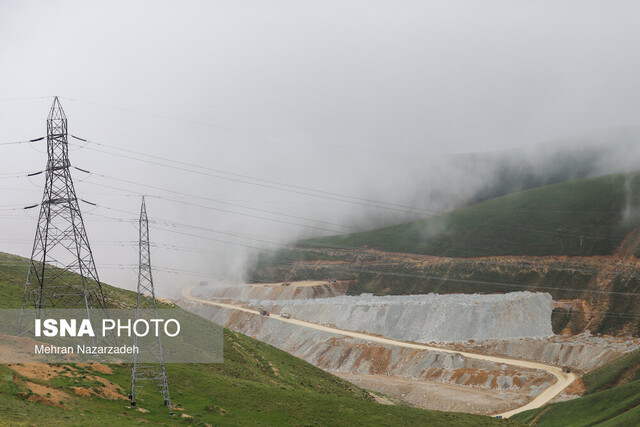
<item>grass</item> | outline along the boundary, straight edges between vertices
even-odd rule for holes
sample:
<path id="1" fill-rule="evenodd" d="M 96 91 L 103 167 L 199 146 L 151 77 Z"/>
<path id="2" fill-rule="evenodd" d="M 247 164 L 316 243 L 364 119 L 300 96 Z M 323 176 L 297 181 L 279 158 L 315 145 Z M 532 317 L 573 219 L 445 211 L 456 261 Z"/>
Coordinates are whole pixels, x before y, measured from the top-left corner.
<path id="1" fill-rule="evenodd" d="M 523 412 L 512 417 L 515 420 L 526 423 L 530 423 L 535 420 L 535 425 L 544 426 L 586 426 L 599 425 L 622 426 L 637 426 L 640 412 L 640 381 L 636 380 L 630 383 L 610 389 L 591 394 L 577 399 L 553 404 L 534 410 Z"/>
<path id="2" fill-rule="evenodd" d="M 224 330 L 224 364 L 169 364 L 167 368 L 172 402 L 177 408 L 175 417 L 170 417 L 157 392 L 150 383 L 144 388 L 137 404 L 148 413 L 129 408 L 127 399 L 110 400 L 99 396 L 105 379 L 125 396 L 129 390 L 131 366 L 127 364 L 109 365 L 113 373 L 98 373 L 90 367 L 75 365 L 50 365 L 63 368 L 64 374 L 31 378 L 5 365 L 0 365 L 0 425 L 46 425 L 59 424 L 82 425 L 174 425 L 178 424 L 209 425 L 405 425 L 477 426 L 505 425 L 505 423 L 488 417 L 423 410 L 404 406 L 386 406 L 375 403 L 368 392 L 284 352 L 246 336 Z M 0 308 L 20 308 L 28 260 L 0 252 Z M 134 303 L 135 293 L 104 285 L 105 297 L 113 304 L 127 307 Z M 29 383 L 49 387 L 47 393 L 38 394 L 30 391 Z M 60 391 L 67 395 L 60 401 L 42 403 L 45 399 L 53 400 Z M 81 397 L 71 387 L 78 387 L 94 397 Z"/>
<path id="3" fill-rule="evenodd" d="M 587 388 L 585 396 L 574 400 L 548 405 L 538 409 L 524 412 L 513 417 L 521 422 L 530 423 L 535 420 L 535 425 L 546 426 L 586 426 L 591 425 L 630 426 L 636 426 L 640 417 L 640 349 L 633 352 L 628 353 L 584 375 L 582 379 Z"/>
<path id="4" fill-rule="evenodd" d="M 404 407 L 383 406 L 371 401 L 368 393 L 357 387 L 272 347 L 265 345 L 247 337 L 227 331 L 225 338 L 225 363 L 212 365 L 183 364 L 167 365 L 173 404 L 179 408 L 177 417 L 170 417 L 155 390 L 145 387 L 137 405 L 150 412 L 143 413 L 126 408 L 128 401 L 76 397 L 59 408 L 28 401 L 26 389 L 21 383 L 25 378 L 14 379 L 15 373 L 7 367 L 0 365 L 0 414 L 10 414 L 11 423 L 46 424 L 52 421 L 87 425 L 108 424 L 129 425 L 144 420 L 157 424 L 238 425 L 397 425 L 492 425 L 497 423 L 490 418 L 461 414 L 450 414 Z M 110 365 L 114 374 L 100 374 L 124 390 L 128 389 L 130 370 L 129 365 Z M 51 380 L 38 382 L 69 393 L 70 387 L 84 384 L 76 378 L 58 377 Z M 91 374 L 88 369 L 77 374 Z M 180 417 L 184 413 L 192 417 Z"/>
<path id="5" fill-rule="evenodd" d="M 398 225 L 357 233 L 313 239 L 300 242 L 300 246 L 315 247 L 343 247 L 358 248 L 366 246 L 386 251 L 401 252 L 454 257 L 470 257 L 500 255 L 528 255 L 532 256 L 553 255 L 587 256 L 611 254 L 638 221 L 626 222 L 623 213 L 627 206 L 634 207 L 639 202 L 628 195 L 640 194 L 640 176 L 636 174 L 621 174 L 552 185 L 492 199 L 445 214 Z"/>
<path id="6" fill-rule="evenodd" d="M 609 389 L 613 387 L 640 379 L 640 349 L 626 354 L 618 358 L 595 370 L 588 373 L 583 376 L 583 381 L 587 387 L 587 394 Z"/>
<path id="7" fill-rule="evenodd" d="M 18 308 L 22 307 L 22 301 L 25 283 L 28 271 L 29 261 L 22 257 L 6 253 L 0 252 L 0 308 Z M 102 288 L 106 302 L 109 307 L 125 308 L 135 308 L 136 300 L 136 296 L 134 292 L 111 286 L 102 283 Z M 167 308 L 169 305 L 162 303 L 158 303 L 158 308 Z M 74 273 L 67 273 L 68 276 Z"/>

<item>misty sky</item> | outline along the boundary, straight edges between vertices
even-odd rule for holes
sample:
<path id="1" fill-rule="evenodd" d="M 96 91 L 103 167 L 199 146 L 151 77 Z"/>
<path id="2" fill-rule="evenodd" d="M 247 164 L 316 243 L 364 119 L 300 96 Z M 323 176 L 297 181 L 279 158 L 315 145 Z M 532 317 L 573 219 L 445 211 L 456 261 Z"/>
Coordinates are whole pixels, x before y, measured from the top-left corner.
<path id="1" fill-rule="evenodd" d="M 0 143 L 42 137 L 53 94 L 59 96 L 69 119 L 70 133 L 105 145 L 72 141 L 70 161 L 93 175 L 72 171 L 79 196 L 100 206 L 82 205 L 102 280 L 130 289 L 136 285 L 138 195 L 145 194 L 155 243 L 156 286 L 166 293 L 184 283 L 240 275 L 247 253 L 300 237 L 362 229 L 375 220 L 411 219 L 426 212 L 372 207 L 335 194 L 437 211 L 423 196 L 426 186 L 437 185 L 455 197 L 479 177 L 461 177 L 441 164 L 450 154 L 527 147 L 549 140 L 615 127 L 640 125 L 640 53 L 638 49 L 640 3 L 631 1 L 210 1 L 160 2 L 4 1 L 0 5 Z M 44 177 L 0 179 L 0 250 L 29 257 L 38 211 L 15 208 L 40 202 Z M 46 162 L 45 144 L 0 145 L 0 177 L 43 169 Z M 222 171 L 204 174 L 169 168 L 166 161 L 118 151 L 116 147 Z M 253 180 L 246 176 L 300 187 L 292 188 Z M 325 191 L 321 197 L 308 195 L 310 189 Z M 178 269 L 180 274 L 168 274 L 161 269 Z"/>

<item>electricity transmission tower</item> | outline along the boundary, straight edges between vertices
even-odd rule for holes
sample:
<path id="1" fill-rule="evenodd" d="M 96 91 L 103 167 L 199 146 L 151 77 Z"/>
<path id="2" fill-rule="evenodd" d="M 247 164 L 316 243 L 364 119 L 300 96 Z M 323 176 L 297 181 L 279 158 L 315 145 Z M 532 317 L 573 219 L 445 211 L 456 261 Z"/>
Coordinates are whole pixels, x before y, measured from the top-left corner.
<path id="1" fill-rule="evenodd" d="M 136 398 L 146 382 L 151 381 L 157 386 L 162 394 L 164 403 L 169 409 L 171 415 L 173 415 L 171 405 L 167 378 L 160 335 L 153 337 L 139 337 L 134 334 L 134 346 L 138 347 L 139 353 L 134 353 L 131 380 L 131 392 L 129 396 L 132 406 L 136 406 Z M 155 294 L 151 268 L 148 220 L 144 195 L 142 199 L 139 223 L 139 271 L 137 291 L 137 298 L 135 320 L 142 318 L 147 314 L 152 314 L 154 318 L 158 318 Z M 145 359 L 156 361 L 152 363 L 138 363 L 138 355 L 145 353 Z"/>
<path id="2" fill-rule="evenodd" d="M 91 309 L 101 309 L 101 315 L 106 316 L 106 305 L 80 209 L 70 172 L 70 164 L 68 152 L 67 118 L 56 96 L 47 119 L 47 147 L 48 159 L 46 169 L 46 180 L 30 262 L 23 298 L 18 334 L 28 332 L 29 328 L 23 327 L 27 310 L 30 316 L 43 317 L 47 309 L 84 309 L 91 318 Z"/>

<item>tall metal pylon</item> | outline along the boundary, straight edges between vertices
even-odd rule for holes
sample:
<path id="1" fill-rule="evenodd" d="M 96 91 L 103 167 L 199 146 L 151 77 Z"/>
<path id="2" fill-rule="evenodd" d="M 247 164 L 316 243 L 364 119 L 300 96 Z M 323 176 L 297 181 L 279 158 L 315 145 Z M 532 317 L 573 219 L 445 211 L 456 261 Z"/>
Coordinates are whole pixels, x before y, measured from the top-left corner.
<path id="1" fill-rule="evenodd" d="M 47 119 L 47 147 L 48 159 L 46 169 L 46 179 L 24 293 L 18 333 L 22 334 L 30 330 L 23 325 L 25 310 L 35 309 L 35 317 L 43 317 L 47 309 L 85 309 L 90 318 L 91 309 L 102 309 L 106 316 L 106 304 L 89 242 L 71 175 L 68 147 L 67 118 L 57 97 L 55 97 Z"/>
<path id="2" fill-rule="evenodd" d="M 171 415 L 173 415 L 171 404 L 168 384 L 160 335 L 153 337 L 139 337 L 134 333 L 134 346 L 138 347 L 139 354 L 134 352 L 131 379 L 131 392 L 129 396 L 132 406 L 136 406 L 136 399 L 146 382 L 151 381 L 158 387 L 163 397 L 163 402 L 169 409 Z M 157 319 L 157 307 L 151 265 L 148 220 L 144 195 L 142 198 L 139 225 L 139 271 L 135 320 L 142 318 L 152 310 L 153 317 Z M 145 352 L 145 360 L 155 360 L 155 363 L 138 363 L 138 357 Z"/>

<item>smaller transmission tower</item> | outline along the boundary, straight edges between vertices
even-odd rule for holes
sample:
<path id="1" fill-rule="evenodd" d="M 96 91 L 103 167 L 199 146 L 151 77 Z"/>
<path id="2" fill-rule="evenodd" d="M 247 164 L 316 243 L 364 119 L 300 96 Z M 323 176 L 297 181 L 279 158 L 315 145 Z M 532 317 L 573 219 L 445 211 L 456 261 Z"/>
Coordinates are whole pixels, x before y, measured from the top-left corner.
<path id="1" fill-rule="evenodd" d="M 132 406 L 136 406 L 136 398 L 146 383 L 151 380 L 158 387 L 163 397 L 164 404 L 168 407 L 171 415 L 174 415 L 171 406 L 169 390 L 160 336 L 147 338 L 134 335 L 134 346 L 138 347 L 140 353 L 134 353 L 131 380 L 131 392 L 129 396 Z M 141 210 L 139 222 L 139 271 L 135 320 L 142 318 L 152 310 L 153 317 L 157 318 L 157 308 L 151 267 L 148 219 L 146 211 L 145 200 L 142 196 Z M 155 363 L 138 363 L 138 354 L 145 354 L 144 360 L 155 360 Z"/>

